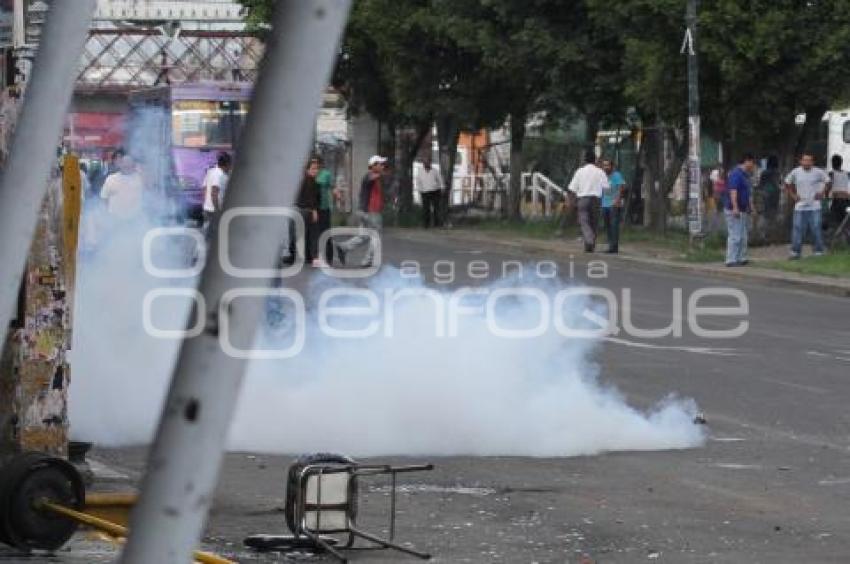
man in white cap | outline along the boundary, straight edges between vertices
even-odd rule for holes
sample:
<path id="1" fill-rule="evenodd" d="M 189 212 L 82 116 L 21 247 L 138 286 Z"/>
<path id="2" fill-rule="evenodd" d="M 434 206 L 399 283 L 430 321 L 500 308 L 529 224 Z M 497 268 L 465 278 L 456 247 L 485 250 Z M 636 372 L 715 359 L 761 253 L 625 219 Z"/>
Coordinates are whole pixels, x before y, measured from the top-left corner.
<path id="1" fill-rule="evenodd" d="M 386 195 L 382 174 L 387 159 L 378 155 L 373 155 L 368 162 L 369 169 L 363 178 L 359 194 L 357 217 L 359 226 L 372 229 L 380 232 L 382 228 L 382 214 L 384 207 Z M 358 235 L 336 245 L 337 255 L 342 264 L 346 264 L 346 255 L 351 251 L 367 243 L 370 244 L 361 263 L 363 267 L 371 266 L 374 256 L 376 243 L 373 238 L 363 235 Z"/>

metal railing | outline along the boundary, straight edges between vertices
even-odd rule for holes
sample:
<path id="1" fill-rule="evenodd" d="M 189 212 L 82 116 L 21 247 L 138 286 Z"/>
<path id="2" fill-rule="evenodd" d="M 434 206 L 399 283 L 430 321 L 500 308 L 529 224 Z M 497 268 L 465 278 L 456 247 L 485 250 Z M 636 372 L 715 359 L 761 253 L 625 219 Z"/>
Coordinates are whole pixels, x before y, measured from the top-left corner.
<path id="1" fill-rule="evenodd" d="M 567 190 L 557 184 L 540 172 L 524 172 L 521 178 L 522 194 L 531 193 L 533 210 L 531 215 L 539 215 L 537 211 L 539 207 L 541 196 L 543 199 L 542 215 L 547 216 L 552 215 L 553 203 L 556 194 L 562 202 L 567 199 Z"/>

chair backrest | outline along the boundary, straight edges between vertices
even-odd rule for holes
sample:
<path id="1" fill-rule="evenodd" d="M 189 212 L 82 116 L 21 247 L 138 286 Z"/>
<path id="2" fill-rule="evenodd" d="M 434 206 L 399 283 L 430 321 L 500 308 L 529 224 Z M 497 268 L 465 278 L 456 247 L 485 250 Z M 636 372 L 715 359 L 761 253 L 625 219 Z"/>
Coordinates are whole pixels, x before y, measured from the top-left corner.
<path id="1" fill-rule="evenodd" d="M 317 464 L 307 466 L 303 469 L 299 481 L 301 506 L 303 512 L 299 521 L 302 527 L 316 534 L 347 532 L 353 521 L 353 509 L 356 504 L 352 482 L 355 478 L 348 469 L 332 464 Z"/>

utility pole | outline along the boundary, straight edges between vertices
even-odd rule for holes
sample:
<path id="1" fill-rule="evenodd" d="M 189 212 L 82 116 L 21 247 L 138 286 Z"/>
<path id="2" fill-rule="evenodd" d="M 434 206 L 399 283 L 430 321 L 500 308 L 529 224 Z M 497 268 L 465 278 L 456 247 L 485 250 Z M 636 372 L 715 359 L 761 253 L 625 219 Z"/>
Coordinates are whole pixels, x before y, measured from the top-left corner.
<path id="1" fill-rule="evenodd" d="M 688 56 L 688 90 L 689 126 L 688 175 L 688 225 L 691 243 L 695 240 L 701 240 L 703 236 L 703 219 L 704 213 L 701 195 L 700 117 L 699 108 L 699 85 L 697 43 L 697 17 L 699 0 L 687 0 L 686 17 L 686 30 L 681 52 Z"/>
<path id="2" fill-rule="evenodd" d="M 195 301 L 195 312 L 204 314 L 208 322 L 201 333 L 188 334 L 182 344 L 141 489 L 141 498 L 132 511 L 130 533 L 121 560 L 122 564 L 187 563 L 201 535 L 214 496 L 228 431 L 249 357 L 257 357 L 251 349 L 265 306 L 259 295 L 285 295 L 294 301 L 300 297 L 288 288 L 270 289 L 267 278 L 259 288 L 254 277 L 269 272 L 256 266 L 275 266 L 286 228 L 282 221 L 230 221 L 235 217 L 264 211 L 280 216 L 283 207 L 292 205 L 310 146 L 314 121 L 334 62 L 351 4 L 350 0 L 282 0 L 275 3 L 274 22 L 242 140 L 243 151 L 235 167 L 225 197 L 219 237 L 214 237 L 198 288 L 203 299 Z M 240 276 L 228 257 L 236 257 L 255 268 Z"/>
<path id="3" fill-rule="evenodd" d="M 3 266 L 0 278 L 0 457 L 23 450 L 34 450 L 62 456 L 67 452 L 67 392 L 70 379 L 67 353 L 70 348 L 71 304 L 81 181 L 77 159 L 66 158 L 62 180 L 55 175 L 56 147 L 75 81 L 80 54 L 88 31 L 95 0 L 52 2 L 43 35 L 34 34 L 31 42 L 25 34 L 22 1 L 15 2 L 15 59 L 28 58 L 26 52 L 36 52 L 36 64 L 16 79 L 19 84 L 30 84 L 18 110 L 9 156 L 0 175 L 0 261 Z M 40 38 L 37 53 L 34 42 Z"/>

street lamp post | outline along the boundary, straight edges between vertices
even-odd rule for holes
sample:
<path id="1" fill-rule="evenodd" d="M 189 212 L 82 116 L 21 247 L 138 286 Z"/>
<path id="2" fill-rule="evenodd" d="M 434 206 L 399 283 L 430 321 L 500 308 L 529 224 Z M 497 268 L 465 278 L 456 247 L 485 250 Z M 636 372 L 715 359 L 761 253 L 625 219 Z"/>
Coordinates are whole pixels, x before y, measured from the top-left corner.
<path id="1" fill-rule="evenodd" d="M 686 32 L 681 51 L 688 56 L 688 105 L 689 139 L 688 162 L 688 227 L 691 241 L 703 238 L 703 218 L 704 212 L 701 194 L 700 118 L 699 107 L 699 85 L 698 60 L 696 44 L 697 40 L 697 16 L 699 0 L 687 0 L 686 17 Z"/>

